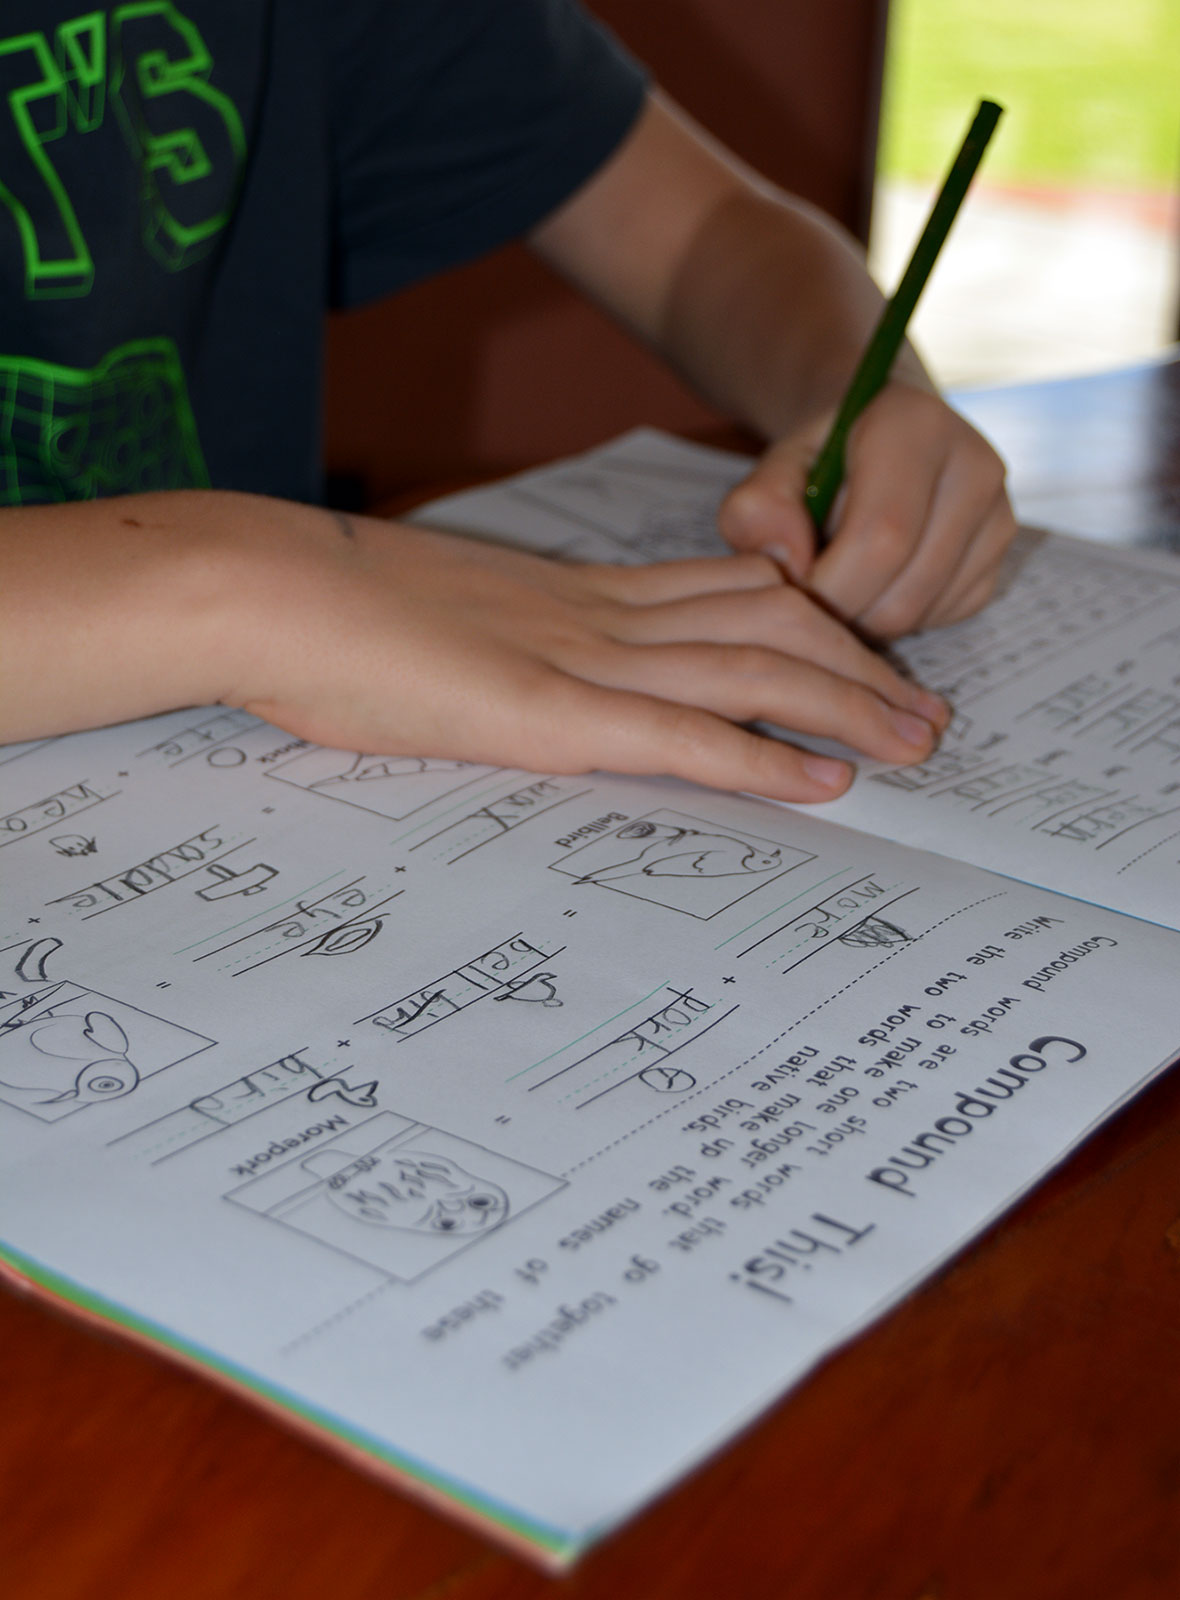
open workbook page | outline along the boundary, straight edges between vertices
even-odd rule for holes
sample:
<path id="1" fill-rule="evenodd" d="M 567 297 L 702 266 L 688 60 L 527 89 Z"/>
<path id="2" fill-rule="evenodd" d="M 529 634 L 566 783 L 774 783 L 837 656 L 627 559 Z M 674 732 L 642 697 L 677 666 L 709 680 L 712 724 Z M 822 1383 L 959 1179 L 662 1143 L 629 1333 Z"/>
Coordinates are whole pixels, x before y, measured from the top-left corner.
<path id="1" fill-rule="evenodd" d="M 975 619 L 900 643 L 895 653 L 923 683 L 948 695 L 957 716 L 935 757 L 919 767 L 892 768 L 865 759 L 849 794 L 823 808 L 822 815 L 1173 926 L 1180 927 L 1180 562 L 1170 555 L 1116 549 L 1056 535 L 1026 535 L 1015 553 L 1004 594 Z M 605 449 L 460 500 L 438 503 L 428 515 L 455 527 L 477 527 L 577 559 L 632 561 L 721 552 L 714 516 L 721 495 L 749 469 L 743 459 L 642 430 Z"/>
<path id="2" fill-rule="evenodd" d="M 0 751 L 0 1262 L 18 1280 L 155 1341 L 543 1560 L 567 1562 L 738 1430 L 830 1351 L 946 1260 L 1180 1051 L 1173 994 L 1180 934 L 784 807 L 665 781 L 535 774 L 315 748 L 240 712 L 211 707 Z M 710 536 L 698 481 L 671 472 L 642 504 L 636 530 L 661 550 L 666 516 Z M 538 535 L 550 511 L 529 500 Z"/>

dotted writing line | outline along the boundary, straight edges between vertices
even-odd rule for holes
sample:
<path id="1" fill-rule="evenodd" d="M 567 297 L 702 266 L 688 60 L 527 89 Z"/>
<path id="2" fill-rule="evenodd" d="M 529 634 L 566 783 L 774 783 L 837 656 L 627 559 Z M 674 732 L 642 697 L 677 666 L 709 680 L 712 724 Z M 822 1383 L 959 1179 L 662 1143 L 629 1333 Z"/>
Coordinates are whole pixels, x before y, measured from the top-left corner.
<path id="1" fill-rule="evenodd" d="M 1175 831 L 1138 854 L 1119 869 L 1116 875 L 1120 875 L 1134 866 L 1146 856 L 1180 836 L 1180 830 Z"/>
<path id="2" fill-rule="evenodd" d="M 717 1086 L 744 1069 L 814 1015 L 908 947 L 899 946 L 825 1000 L 797 1020 L 753 1054 L 708 1084 L 677 1100 L 676 1104 L 655 1115 L 565 1171 L 562 1176 L 568 1179 L 578 1171 L 673 1112 L 680 1111 L 691 1101 L 706 1093 L 714 1091 Z M 1008 891 L 1002 890 L 982 898 L 949 914 L 912 939 L 909 944 L 917 943 L 956 917 L 992 900 L 1003 897 Z"/>
<path id="3" fill-rule="evenodd" d="M 342 1308 L 331 1316 L 308 1330 L 280 1348 L 280 1354 L 288 1355 L 342 1321 L 348 1318 L 375 1298 L 389 1289 L 393 1280 L 388 1280 L 378 1285 L 363 1296 Z"/>

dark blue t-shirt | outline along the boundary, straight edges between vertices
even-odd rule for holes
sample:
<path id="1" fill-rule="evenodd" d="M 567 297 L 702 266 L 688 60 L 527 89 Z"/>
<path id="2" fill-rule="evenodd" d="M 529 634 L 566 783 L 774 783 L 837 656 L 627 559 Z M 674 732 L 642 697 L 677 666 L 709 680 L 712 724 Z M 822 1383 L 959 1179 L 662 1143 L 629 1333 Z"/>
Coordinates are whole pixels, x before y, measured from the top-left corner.
<path id="1" fill-rule="evenodd" d="M 0 20 L 0 257 L 0 505 L 207 485 L 310 499 L 318 497 L 320 348 L 324 307 L 356 304 L 483 253 L 530 228 L 576 189 L 618 145 L 642 105 L 643 74 L 572 0 L 137 0 L 79 13 L 65 0 L 6 0 Z"/>

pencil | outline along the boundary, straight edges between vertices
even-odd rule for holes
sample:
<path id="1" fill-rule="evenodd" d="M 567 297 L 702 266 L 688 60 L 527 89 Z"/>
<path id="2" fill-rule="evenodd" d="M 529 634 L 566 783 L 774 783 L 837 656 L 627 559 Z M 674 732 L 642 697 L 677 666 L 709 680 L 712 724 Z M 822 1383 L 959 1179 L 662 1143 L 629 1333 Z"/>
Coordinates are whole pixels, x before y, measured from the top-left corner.
<path id="1" fill-rule="evenodd" d="M 994 102 L 982 100 L 939 193 L 896 290 L 886 304 L 843 399 L 831 429 L 815 461 L 805 489 L 805 500 L 822 545 L 826 521 L 844 475 L 846 443 L 853 424 L 886 382 L 901 345 L 910 318 L 1004 108 Z"/>

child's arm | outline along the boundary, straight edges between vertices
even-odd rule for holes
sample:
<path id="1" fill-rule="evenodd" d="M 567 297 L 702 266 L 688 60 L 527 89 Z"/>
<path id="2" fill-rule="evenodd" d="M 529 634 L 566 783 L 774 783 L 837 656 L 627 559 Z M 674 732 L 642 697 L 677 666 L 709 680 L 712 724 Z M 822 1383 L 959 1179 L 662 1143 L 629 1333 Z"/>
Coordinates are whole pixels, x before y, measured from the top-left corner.
<path id="1" fill-rule="evenodd" d="M 853 241 L 812 208 L 777 192 L 743 167 L 656 93 L 632 134 L 609 163 L 532 236 L 537 251 L 659 350 L 720 407 L 776 443 L 722 510 L 721 530 L 736 548 L 765 550 L 840 615 L 886 637 L 965 616 L 987 600 L 1015 525 L 1003 486 L 1003 465 L 989 445 L 938 397 L 912 350 L 903 350 L 892 381 L 861 417 L 850 442 L 846 491 L 837 505 L 835 537 L 819 556 L 801 496 L 807 472 L 879 313 L 882 300 Z"/>
<path id="2" fill-rule="evenodd" d="M 755 735 L 737 725 L 760 718 L 841 740 L 856 749 L 897 763 L 924 758 L 947 717 L 942 702 L 909 683 L 756 554 L 638 568 L 578 567 L 448 535 L 231 492 L 184 491 L 0 512 L 0 741 L 32 738 L 213 701 L 245 707 L 300 737 L 348 749 L 458 758 L 557 773 L 603 768 L 632 773 L 669 773 L 715 786 L 795 800 L 825 800 L 847 786 L 849 767 Z"/>

